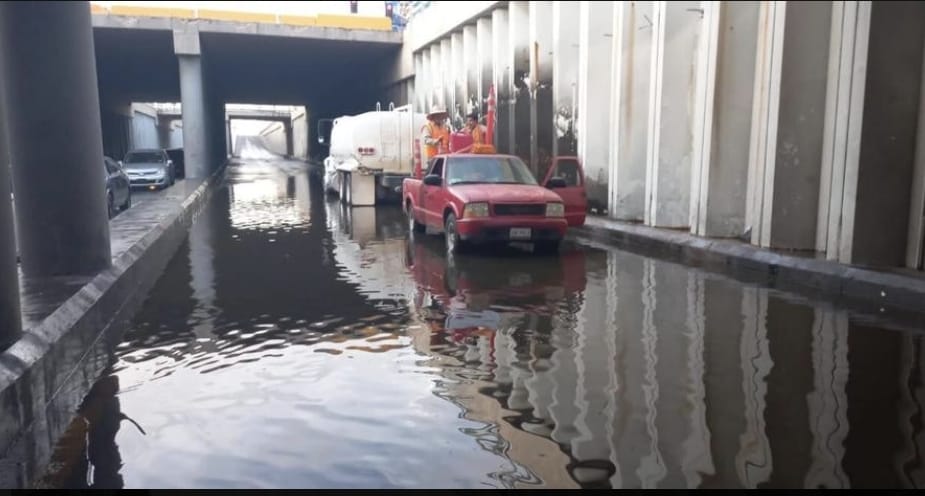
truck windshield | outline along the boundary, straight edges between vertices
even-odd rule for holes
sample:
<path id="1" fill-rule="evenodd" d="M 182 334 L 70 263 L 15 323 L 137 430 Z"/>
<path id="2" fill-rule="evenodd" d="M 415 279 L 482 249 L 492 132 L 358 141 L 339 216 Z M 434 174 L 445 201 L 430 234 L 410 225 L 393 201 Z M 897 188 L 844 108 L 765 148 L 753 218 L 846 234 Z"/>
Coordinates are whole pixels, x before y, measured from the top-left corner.
<path id="1" fill-rule="evenodd" d="M 464 158 L 453 158 L 449 160 L 446 175 L 447 185 L 478 184 L 514 184 L 537 185 L 535 178 L 526 166 L 518 157 L 466 157 Z"/>

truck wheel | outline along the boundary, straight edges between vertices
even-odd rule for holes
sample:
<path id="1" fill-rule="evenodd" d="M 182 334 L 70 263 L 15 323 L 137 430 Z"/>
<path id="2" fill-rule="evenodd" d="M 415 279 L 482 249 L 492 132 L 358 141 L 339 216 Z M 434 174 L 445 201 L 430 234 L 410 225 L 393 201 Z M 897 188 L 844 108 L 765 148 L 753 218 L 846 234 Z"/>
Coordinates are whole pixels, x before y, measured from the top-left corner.
<path id="1" fill-rule="evenodd" d="M 346 173 L 344 176 L 343 184 L 345 184 L 345 201 L 346 205 L 351 206 L 352 204 L 352 174 Z"/>
<path id="2" fill-rule="evenodd" d="M 407 210 L 409 232 L 414 233 L 420 233 L 424 231 L 424 226 L 420 223 L 414 218 L 413 210 L 413 206 L 409 204 Z"/>
<path id="3" fill-rule="evenodd" d="M 457 230 L 456 219 L 455 214 L 451 213 L 447 217 L 445 224 L 445 235 L 447 251 L 450 254 L 455 254 L 464 252 L 466 248 L 465 242 L 460 239 Z"/>

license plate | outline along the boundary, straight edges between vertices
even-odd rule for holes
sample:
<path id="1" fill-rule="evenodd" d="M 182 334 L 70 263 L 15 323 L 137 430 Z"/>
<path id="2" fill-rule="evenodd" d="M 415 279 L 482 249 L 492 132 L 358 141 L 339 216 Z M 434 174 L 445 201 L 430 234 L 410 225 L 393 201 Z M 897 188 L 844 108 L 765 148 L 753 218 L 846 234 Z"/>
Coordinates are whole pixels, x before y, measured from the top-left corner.
<path id="1" fill-rule="evenodd" d="M 533 231 L 529 228 L 511 228 L 509 235 L 511 239 L 530 239 Z"/>

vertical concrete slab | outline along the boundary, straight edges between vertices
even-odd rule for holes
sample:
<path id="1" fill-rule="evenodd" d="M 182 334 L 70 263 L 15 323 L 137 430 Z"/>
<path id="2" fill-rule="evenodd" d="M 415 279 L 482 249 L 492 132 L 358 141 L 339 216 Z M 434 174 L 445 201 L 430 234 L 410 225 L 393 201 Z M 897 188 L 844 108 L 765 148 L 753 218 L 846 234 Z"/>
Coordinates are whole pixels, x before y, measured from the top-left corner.
<path id="1" fill-rule="evenodd" d="M 855 2 L 834 2 L 833 9 L 826 96 L 826 110 L 824 130 L 819 213 L 817 227 L 817 251 L 825 251 L 827 259 L 847 263 L 851 260 L 858 168 L 861 140 L 861 130 L 867 70 L 871 1 Z"/>
<path id="2" fill-rule="evenodd" d="M 693 153 L 693 100 L 699 36 L 702 22 L 699 2 L 680 1 L 676 2 L 655 2 L 653 12 L 654 33 L 651 66 L 651 90 L 649 106 L 649 128 L 647 162 L 646 224 L 655 227 L 686 228 L 690 225 L 691 166 Z"/>
<path id="3" fill-rule="evenodd" d="M 478 93 L 479 81 L 478 77 L 479 69 L 477 33 L 477 25 L 468 25 L 463 27 L 463 59 L 461 67 L 463 71 L 463 99 L 460 103 L 460 107 L 461 117 L 464 118 L 468 114 L 478 110 Z M 465 122 L 461 119 L 459 124 L 461 128 Z"/>
<path id="4" fill-rule="evenodd" d="M 7 138 L 6 119 L 0 119 L 0 186 L 0 212 L 0 348 L 4 349 L 19 338 L 22 330 L 16 238 L 14 219 L 13 206 L 9 193 L 11 183 L 10 154 Z M 4 88 L 4 82 L 0 79 L 0 115 L 4 115 L 5 107 L 3 100 Z"/>
<path id="5" fill-rule="evenodd" d="M 23 273 L 29 276 L 47 276 L 93 274 L 112 265 L 103 166 L 103 154 L 100 106 L 91 20 L 88 4 L 80 2 L 8 2 L 0 5 L 0 36 L 6 128 L 9 148 L 9 161 L 4 160 L 0 167 L 6 167 L 11 163 L 16 202 L 16 221 Z M 0 185 L 0 201 L 9 201 L 10 181 L 3 181 Z"/>
<path id="6" fill-rule="evenodd" d="M 413 57 L 414 71 L 415 75 L 414 80 L 414 108 L 416 112 L 426 112 L 426 99 L 423 91 L 425 75 L 424 62 L 424 52 L 416 52 Z"/>
<path id="7" fill-rule="evenodd" d="M 760 2 L 704 2 L 703 34 L 700 41 L 696 88 L 697 92 L 694 127 L 694 155 L 692 164 L 691 229 L 693 234 L 712 237 L 736 237 L 742 234 L 745 224 L 750 129 L 755 73 L 755 59 Z"/>
<path id="8" fill-rule="evenodd" d="M 577 156 L 577 139 L 575 135 L 575 117 L 578 101 L 579 45 L 580 9 L 576 9 L 572 3 L 553 2 L 553 94 L 555 138 L 553 142 L 552 156 Z"/>
<path id="9" fill-rule="evenodd" d="M 615 2 L 612 73 L 613 79 L 611 96 L 612 104 L 610 131 L 611 142 L 610 155 L 610 188 L 609 205 L 610 215 L 617 220 L 644 221 L 647 168 L 648 132 L 648 121 L 653 27 L 651 22 L 653 5 L 652 1 Z"/>
<path id="10" fill-rule="evenodd" d="M 465 76 L 468 69 L 464 64 L 463 32 L 454 32 L 451 36 L 451 64 L 450 71 L 453 91 L 451 93 L 452 99 L 447 107 L 450 117 L 450 121 L 454 128 L 459 128 L 464 115 L 466 98 Z"/>
<path id="11" fill-rule="evenodd" d="M 427 113 L 433 105 L 432 94 L 432 81 L 433 69 L 431 63 L 431 52 L 429 48 L 425 47 L 421 52 L 421 76 L 418 90 L 423 106 L 422 111 Z"/>
<path id="12" fill-rule="evenodd" d="M 553 33 L 553 20 L 552 16 L 553 2 L 547 1 L 532 1 L 529 8 L 530 36 L 530 75 L 531 87 L 530 116 L 531 144 L 530 148 L 531 166 L 539 178 L 543 177 L 551 162 L 551 154 L 553 146 Z"/>
<path id="13" fill-rule="evenodd" d="M 752 143 L 756 145 L 750 157 L 749 219 L 752 243 L 765 247 L 805 250 L 815 249 L 816 219 L 805 212 L 817 212 L 822 157 L 826 82 L 826 73 L 819 71 L 828 63 L 832 2 L 805 2 L 787 3 L 775 2 L 762 5 L 762 19 L 768 23 L 761 33 L 758 76 L 760 80 L 755 84 L 755 108 Z"/>
<path id="14" fill-rule="evenodd" d="M 917 128 L 915 158 L 910 207 L 906 266 L 915 269 L 921 269 L 925 263 L 925 62 L 923 62 L 923 70 L 920 83 L 918 123 Z"/>
<path id="15" fill-rule="evenodd" d="M 492 12 L 492 83 L 495 89 L 496 103 L 496 124 L 494 142 L 498 151 L 502 153 L 512 153 L 511 129 L 512 117 L 512 82 L 511 77 L 513 72 L 511 64 L 512 59 L 509 55 L 509 40 L 508 11 L 504 9 L 497 9 Z"/>
<path id="16" fill-rule="evenodd" d="M 443 83 L 443 68 L 441 58 L 441 46 L 439 40 L 430 45 L 430 62 L 429 75 L 430 89 L 429 93 L 430 101 L 427 112 L 434 106 L 438 106 L 442 105 Z"/>
<path id="17" fill-rule="evenodd" d="M 490 88 L 493 82 L 494 56 L 492 43 L 494 38 L 492 18 L 484 17 L 477 20 L 476 31 L 476 46 L 477 72 L 476 76 L 478 88 L 476 97 L 477 105 L 476 109 L 480 116 L 485 116 L 487 112 L 487 101 Z"/>
<path id="18" fill-rule="evenodd" d="M 446 37 L 441 40 L 440 45 L 440 54 L 442 83 L 440 97 L 440 103 L 448 112 L 452 112 L 453 95 L 455 90 L 452 71 L 451 37 Z"/>
<path id="19" fill-rule="evenodd" d="M 514 1 L 509 3 L 508 10 L 509 33 L 508 54 L 511 71 L 512 97 L 510 129 L 510 145 L 512 152 L 529 165 L 531 161 L 531 138 L 530 116 L 532 85 L 530 78 L 530 67 L 529 2 L 523 1 Z"/>
<path id="20" fill-rule="evenodd" d="M 206 125 L 206 109 L 203 82 L 201 57 L 193 55 L 178 55 L 181 96 L 182 125 L 184 148 L 184 159 L 187 177 L 192 178 L 204 178 L 209 176 Z"/>
<path id="21" fill-rule="evenodd" d="M 863 110 L 865 119 L 862 125 L 854 220 L 851 263 L 896 267 L 905 265 L 908 236 L 909 217 L 916 145 L 916 137 L 923 62 L 923 41 L 925 37 L 925 2 L 877 2 L 872 4 L 868 52 L 867 77 Z"/>
<path id="22" fill-rule="evenodd" d="M 612 85 L 611 81 L 613 13 L 613 3 L 582 1 L 580 5 L 580 32 L 577 127 L 578 155 L 584 168 L 589 206 L 592 212 L 606 213 L 609 201 L 610 152 L 611 142 L 609 132 L 611 124 L 610 118 Z"/>

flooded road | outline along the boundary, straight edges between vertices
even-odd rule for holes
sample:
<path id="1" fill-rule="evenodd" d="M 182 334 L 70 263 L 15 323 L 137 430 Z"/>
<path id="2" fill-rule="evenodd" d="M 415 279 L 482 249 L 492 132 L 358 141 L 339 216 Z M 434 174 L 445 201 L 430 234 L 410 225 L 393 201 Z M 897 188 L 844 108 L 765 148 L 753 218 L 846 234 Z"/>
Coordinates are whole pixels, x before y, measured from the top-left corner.
<path id="1" fill-rule="evenodd" d="M 434 488 L 591 488 L 920 487 L 925 484 L 922 343 L 920 336 L 854 322 L 845 311 L 717 275 L 612 249 L 567 243 L 559 257 L 524 256 L 516 251 L 447 259 L 439 238 L 409 240 L 402 212 L 393 208 L 341 210 L 297 162 L 251 160 L 230 166 L 227 187 L 217 191 L 119 345 L 111 369 L 95 386 L 75 422 L 87 431 L 61 440 L 45 484 L 77 488 L 311 488 L 315 487 Z"/>

